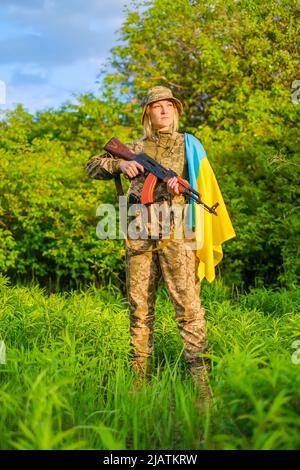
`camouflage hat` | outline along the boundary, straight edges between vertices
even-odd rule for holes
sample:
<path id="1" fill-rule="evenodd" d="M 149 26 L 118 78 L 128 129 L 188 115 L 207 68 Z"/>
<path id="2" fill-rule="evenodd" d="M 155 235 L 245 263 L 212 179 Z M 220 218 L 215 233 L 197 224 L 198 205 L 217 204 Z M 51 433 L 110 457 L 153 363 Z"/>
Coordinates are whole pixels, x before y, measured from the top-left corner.
<path id="1" fill-rule="evenodd" d="M 183 111 L 183 107 L 182 103 L 178 99 L 173 96 L 171 89 L 168 88 L 163 86 L 156 86 L 152 88 L 151 88 L 144 97 L 142 104 L 143 108 L 142 121 L 143 124 L 146 109 L 148 105 L 157 101 L 164 100 L 169 100 L 173 101 L 176 106 L 178 110 L 179 116 Z"/>

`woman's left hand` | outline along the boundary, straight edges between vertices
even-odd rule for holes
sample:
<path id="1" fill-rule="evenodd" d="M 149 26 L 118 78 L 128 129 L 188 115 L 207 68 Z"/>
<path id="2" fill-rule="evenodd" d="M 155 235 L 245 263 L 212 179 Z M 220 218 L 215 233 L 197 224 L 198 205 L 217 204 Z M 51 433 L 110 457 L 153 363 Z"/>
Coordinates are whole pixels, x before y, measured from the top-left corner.
<path id="1" fill-rule="evenodd" d="M 173 177 L 169 179 L 167 183 L 167 188 L 170 193 L 174 195 L 178 195 L 180 194 L 179 189 L 179 185 L 177 179 L 177 177 Z"/>

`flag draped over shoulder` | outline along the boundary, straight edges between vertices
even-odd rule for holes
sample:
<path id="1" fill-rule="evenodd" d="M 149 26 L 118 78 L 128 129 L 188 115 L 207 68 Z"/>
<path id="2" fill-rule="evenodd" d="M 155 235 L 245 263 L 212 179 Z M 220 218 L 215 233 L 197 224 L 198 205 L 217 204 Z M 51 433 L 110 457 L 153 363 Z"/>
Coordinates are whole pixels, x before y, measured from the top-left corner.
<path id="1" fill-rule="evenodd" d="M 208 160 L 204 149 L 199 140 L 190 134 L 185 133 L 185 148 L 189 174 L 189 182 L 193 188 L 199 192 L 202 200 L 206 205 L 211 206 L 218 201 L 219 205 L 216 210 L 218 215 L 216 216 L 204 210 L 201 215 L 201 207 L 191 199 L 190 224 L 191 228 L 195 230 L 197 242 L 201 238 L 201 245 L 196 249 L 196 254 L 200 261 L 198 271 L 198 276 L 201 281 L 204 277 L 211 283 L 215 278 L 215 266 L 223 259 L 222 243 L 236 236 L 230 219 L 216 178 Z"/>

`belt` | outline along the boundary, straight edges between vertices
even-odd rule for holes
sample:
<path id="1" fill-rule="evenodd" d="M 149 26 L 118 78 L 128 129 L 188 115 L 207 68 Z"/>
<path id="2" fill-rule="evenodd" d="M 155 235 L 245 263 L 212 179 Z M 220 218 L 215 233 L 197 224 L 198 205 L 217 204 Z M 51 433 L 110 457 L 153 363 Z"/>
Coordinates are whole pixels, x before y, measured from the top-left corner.
<path id="1" fill-rule="evenodd" d="M 141 201 L 140 196 L 138 196 L 132 193 L 131 192 L 128 196 L 128 203 L 131 204 L 141 204 Z M 170 205 L 172 201 L 172 199 L 171 195 L 168 197 L 160 196 L 155 199 L 154 203 L 167 201 Z"/>

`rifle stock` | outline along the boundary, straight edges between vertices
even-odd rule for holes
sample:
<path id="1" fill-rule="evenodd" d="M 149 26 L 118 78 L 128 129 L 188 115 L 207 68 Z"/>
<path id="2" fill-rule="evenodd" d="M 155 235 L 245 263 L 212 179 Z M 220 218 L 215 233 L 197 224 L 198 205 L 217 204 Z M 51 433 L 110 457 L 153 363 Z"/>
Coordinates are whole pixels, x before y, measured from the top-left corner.
<path id="1" fill-rule="evenodd" d="M 104 147 L 104 149 L 112 155 L 116 157 L 125 159 L 126 160 L 133 160 L 136 156 L 136 154 L 129 149 L 126 145 L 121 142 L 115 137 L 113 137 Z"/>

